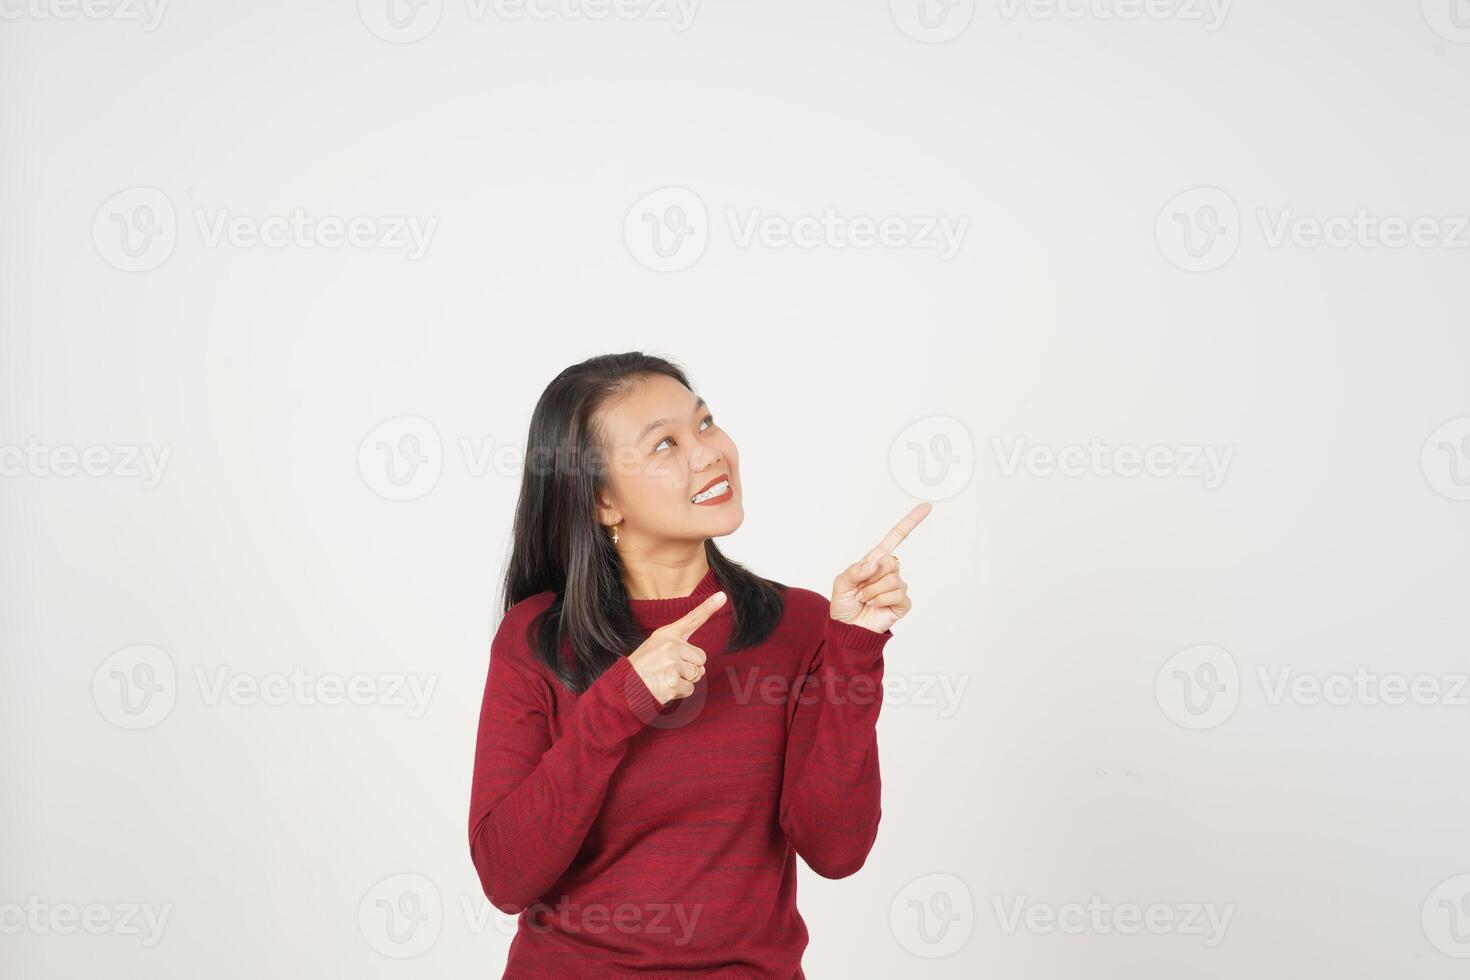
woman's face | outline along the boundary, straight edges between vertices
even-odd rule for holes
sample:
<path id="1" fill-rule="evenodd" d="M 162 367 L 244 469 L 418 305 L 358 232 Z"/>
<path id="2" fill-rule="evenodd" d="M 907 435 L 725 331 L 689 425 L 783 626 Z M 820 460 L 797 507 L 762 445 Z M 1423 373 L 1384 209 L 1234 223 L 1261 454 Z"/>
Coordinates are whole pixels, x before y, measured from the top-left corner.
<path id="1" fill-rule="evenodd" d="M 698 541 L 731 533 L 744 521 L 737 448 L 728 434 L 714 422 L 712 410 L 677 380 L 657 373 L 643 378 L 623 397 L 602 407 L 598 419 L 608 445 L 608 489 L 599 496 L 598 520 L 609 526 L 616 524 L 620 541 L 647 550 L 664 541 Z M 692 500 L 709 486 L 711 494 L 705 502 Z M 710 484 L 727 480 L 728 489 Z"/>

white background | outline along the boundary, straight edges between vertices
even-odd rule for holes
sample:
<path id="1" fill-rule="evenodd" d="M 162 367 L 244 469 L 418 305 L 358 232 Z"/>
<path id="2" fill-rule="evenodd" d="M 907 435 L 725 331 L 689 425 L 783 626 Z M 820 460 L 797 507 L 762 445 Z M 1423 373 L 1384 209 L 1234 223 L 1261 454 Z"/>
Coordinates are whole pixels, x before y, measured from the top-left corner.
<path id="1" fill-rule="evenodd" d="M 876 849 L 859 874 L 830 882 L 801 869 L 808 977 L 1459 978 L 1470 950 L 1470 798 L 1465 783 L 1466 553 L 1470 540 L 1470 341 L 1465 330 L 1467 109 L 1470 11 L 1447 0 L 1202 4 L 933 4 L 838 3 L 704 2 L 681 24 L 644 7 L 634 18 L 430 2 L 395 32 L 381 2 L 168 4 L 155 22 L 140 8 L 0 1 L 0 541 L 0 971 L 9 977 L 499 977 L 513 923 L 482 900 L 465 839 L 472 749 L 529 410 L 557 371 L 592 354 L 641 348 L 678 359 L 742 450 L 747 520 L 721 547 L 763 575 L 821 591 L 920 498 L 937 506 L 901 550 L 914 605 L 886 652 L 891 689 L 879 723 L 885 810 Z M 298 210 L 312 220 L 366 218 L 369 245 L 211 237 L 222 215 L 247 230 Z M 370 704 L 217 694 L 216 680 L 266 683 L 296 668 L 315 681 L 368 684 Z M 1047 469 L 1044 456 L 1095 441 L 1104 449 L 1168 447 L 1156 472 L 1130 476 L 1090 459 L 1069 475 Z M 928 216 L 965 224 L 954 255 L 912 241 L 859 247 L 863 220 L 919 232 Z M 1357 672 L 1379 679 L 1333 704 L 1276 683 Z M 1393 247 L 1349 221 L 1358 213 L 1427 223 L 1421 243 Z M 847 231 L 809 247 L 777 244 L 779 230 L 830 210 Z M 1374 682 L 1425 676 L 1429 703 L 1373 704 Z M 378 442 L 422 451 L 419 483 L 394 485 Z M 394 215 L 433 225 L 421 255 L 393 246 Z M 668 261 L 653 252 L 649 221 L 691 229 Z M 395 676 L 433 685 L 425 704 L 390 703 Z M 1213 481 L 1186 463 L 1207 448 L 1230 460 Z M 393 929 L 380 902 L 424 912 L 417 929 Z M 169 454 L 158 480 L 125 460 L 132 451 Z M 1128 902 L 1174 924 L 1126 931 Z M 92 475 L 67 468 L 65 451 L 94 448 Z M 1346 231 L 1338 246 L 1312 241 L 1313 222 Z M 168 915 L 153 937 L 128 905 Z M 769 219 L 768 235 L 741 243 L 750 217 Z M 1192 905 L 1230 916 L 1216 935 Z M 76 925 L 93 904 L 98 936 Z"/>

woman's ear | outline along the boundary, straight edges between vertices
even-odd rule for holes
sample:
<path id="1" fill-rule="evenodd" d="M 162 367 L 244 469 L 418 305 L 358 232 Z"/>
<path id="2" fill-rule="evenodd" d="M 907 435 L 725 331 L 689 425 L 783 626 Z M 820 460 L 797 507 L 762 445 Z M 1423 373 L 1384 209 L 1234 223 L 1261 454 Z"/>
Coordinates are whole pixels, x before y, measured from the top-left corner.
<path id="1" fill-rule="evenodd" d="M 611 505 L 604 491 L 598 491 L 595 509 L 597 521 L 608 528 L 621 522 L 623 518 L 619 511 Z"/>

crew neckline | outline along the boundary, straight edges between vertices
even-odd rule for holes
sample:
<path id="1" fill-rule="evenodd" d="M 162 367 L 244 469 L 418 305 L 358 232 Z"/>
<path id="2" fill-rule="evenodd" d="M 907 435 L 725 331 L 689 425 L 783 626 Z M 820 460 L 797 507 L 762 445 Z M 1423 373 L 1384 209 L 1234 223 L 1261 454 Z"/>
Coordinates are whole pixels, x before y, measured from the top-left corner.
<path id="1" fill-rule="evenodd" d="M 649 629 L 658 628 L 686 614 L 716 592 L 721 591 L 721 586 L 711 566 L 687 596 L 650 599 L 629 598 L 629 607 L 636 622 Z M 713 614 L 712 618 L 727 614 L 732 606 L 727 595 L 725 603 Z"/>

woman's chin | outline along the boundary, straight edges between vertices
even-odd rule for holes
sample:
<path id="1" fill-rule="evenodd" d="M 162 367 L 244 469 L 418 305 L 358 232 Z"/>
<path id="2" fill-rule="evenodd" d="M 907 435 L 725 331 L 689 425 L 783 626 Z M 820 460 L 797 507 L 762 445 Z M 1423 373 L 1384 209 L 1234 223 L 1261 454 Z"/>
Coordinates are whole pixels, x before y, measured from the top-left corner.
<path id="1" fill-rule="evenodd" d="M 724 536 L 734 532 L 743 523 L 744 515 L 743 510 L 738 500 L 715 508 L 711 508 L 714 512 L 704 518 L 701 523 L 705 536 L 710 537 Z"/>

